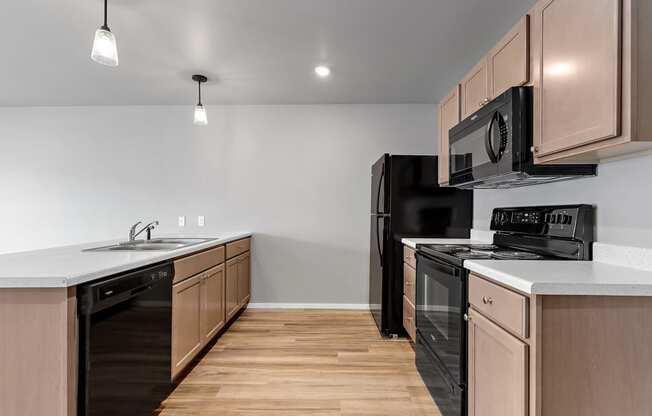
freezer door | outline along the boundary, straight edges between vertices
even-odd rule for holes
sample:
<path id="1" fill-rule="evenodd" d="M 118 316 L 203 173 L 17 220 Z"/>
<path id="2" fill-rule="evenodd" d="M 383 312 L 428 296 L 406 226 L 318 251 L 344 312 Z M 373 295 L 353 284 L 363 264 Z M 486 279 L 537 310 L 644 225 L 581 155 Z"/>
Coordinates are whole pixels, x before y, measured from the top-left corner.
<path id="1" fill-rule="evenodd" d="M 389 173 L 389 156 L 385 155 L 372 166 L 371 189 L 371 203 L 370 212 L 373 214 L 389 214 L 389 198 L 386 191 L 389 183 L 388 177 Z"/>

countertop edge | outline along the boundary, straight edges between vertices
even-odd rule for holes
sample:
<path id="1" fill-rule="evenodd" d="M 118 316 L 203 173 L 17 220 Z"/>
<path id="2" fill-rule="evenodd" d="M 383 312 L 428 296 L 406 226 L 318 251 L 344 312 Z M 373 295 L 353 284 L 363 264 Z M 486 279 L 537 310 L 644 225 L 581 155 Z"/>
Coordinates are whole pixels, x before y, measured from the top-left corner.
<path id="1" fill-rule="evenodd" d="M 533 294 L 533 283 L 509 274 L 498 271 L 490 267 L 485 266 L 469 260 L 464 260 L 464 268 L 502 284 L 506 285 L 516 290 L 529 294 Z"/>
<path id="2" fill-rule="evenodd" d="M 129 263 L 103 269 L 94 272 L 77 275 L 63 276 L 41 277 L 18 276 L 16 277 L 0 277 L 0 289 L 33 289 L 64 288 L 73 287 L 81 284 L 100 279 L 120 273 L 165 261 L 174 259 L 219 246 L 224 245 L 230 242 L 253 236 L 254 232 L 238 232 L 223 237 L 219 237 L 213 240 L 171 251 L 163 251 L 158 255 L 147 259 L 137 260 Z M 104 243 L 96 243 L 100 246 Z"/>
<path id="3" fill-rule="evenodd" d="M 596 283 L 586 282 L 534 282 L 493 268 L 467 259 L 464 263 L 465 268 L 490 280 L 506 286 L 520 292 L 530 295 L 553 296 L 608 296 L 621 297 L 652 296 L 652 279 L 649 283 L 603 282 Z M 600 263 L 600 267 L 606 267 L 643 272 L 648 271 Z"/>

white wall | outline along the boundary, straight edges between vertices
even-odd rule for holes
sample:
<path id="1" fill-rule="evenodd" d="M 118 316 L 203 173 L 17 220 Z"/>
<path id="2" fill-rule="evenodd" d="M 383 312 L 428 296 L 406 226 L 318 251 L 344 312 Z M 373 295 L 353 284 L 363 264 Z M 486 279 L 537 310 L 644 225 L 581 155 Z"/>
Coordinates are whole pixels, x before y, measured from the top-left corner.
<path id="1" fill-rule="evenodd" d="M 0 108 L 0 253 L 123 237 L 133 221 L 160 219 L 160 233 L 219 235 L 223 231 L 250 230 L 256 232 L 253 262 L 253 302 L 348 303 L 367 303 L 369 227 L 370 165 L 383 153 L 435 153 L 436 119 L 433 105 L 338 105 L 330 106 L 237 106 L 208 108 L 209 127 L 192 126 L 192 106 L 170 107 Z M 188 226 L 180 230 L 176 224 L 178 215 L 187 215 Z M 206 215 L 206 228 L 196 227 L 196 215 Z"/>
<path id="2" fill-rule="evenodd" d="M 652 247 L 652 156 L 646 155 L 630 159 L 613 161 L 599 165 L 597 177 L 509 190 L 476 190 L 474 194 L 474 227 L 482 229 L 489 229 L 491 209 L 501 206 L 515 206 L 520 205 L 588 203 L 596 206 L 596 231 L 597 240 L 604 243 L 645 247 Z"/>

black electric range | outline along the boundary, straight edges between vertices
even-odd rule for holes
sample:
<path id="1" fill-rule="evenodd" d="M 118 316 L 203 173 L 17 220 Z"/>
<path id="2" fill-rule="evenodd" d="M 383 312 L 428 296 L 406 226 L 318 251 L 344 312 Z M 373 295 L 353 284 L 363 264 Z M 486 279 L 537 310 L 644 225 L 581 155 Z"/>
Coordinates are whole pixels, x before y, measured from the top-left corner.
<path id="1" fill-rule="evenodd" d="M 468 306 L 468 272 L 463 266 L 466 260 L 591 260 L 591 248 L 594 237 L 594 208 L 589 205 L 568 205 L 564 206 L 550 206 L 497 208 L 493 210 L 491 229 L 495 232 L 492 244 L 461 244 L 417 245 L 416 324 L 417 328 L 416 351 L 416 362 L 417 368 L 443 416 L 465 416 L 467 412 L 467 325 L 465 318 Z"/>

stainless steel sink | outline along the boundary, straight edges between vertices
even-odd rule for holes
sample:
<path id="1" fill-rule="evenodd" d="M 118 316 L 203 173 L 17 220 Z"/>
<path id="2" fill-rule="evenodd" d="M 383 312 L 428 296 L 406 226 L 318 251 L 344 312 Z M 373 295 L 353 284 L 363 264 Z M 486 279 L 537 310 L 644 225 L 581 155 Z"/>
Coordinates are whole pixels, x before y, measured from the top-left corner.
<path id="1" fill-rule="evenodd" d="M 88 249 L 83 251 L 170 251 L 214 240 L 216 238 L 156 238 L 158 239 L 144 240 L 140 240 L 129 242 L 120 243 L 112 245 Z"/>

